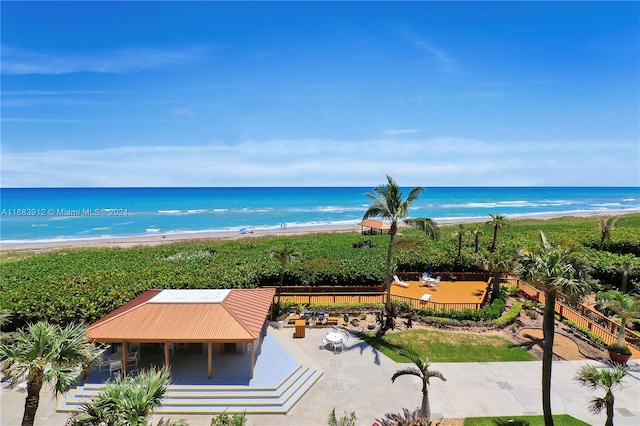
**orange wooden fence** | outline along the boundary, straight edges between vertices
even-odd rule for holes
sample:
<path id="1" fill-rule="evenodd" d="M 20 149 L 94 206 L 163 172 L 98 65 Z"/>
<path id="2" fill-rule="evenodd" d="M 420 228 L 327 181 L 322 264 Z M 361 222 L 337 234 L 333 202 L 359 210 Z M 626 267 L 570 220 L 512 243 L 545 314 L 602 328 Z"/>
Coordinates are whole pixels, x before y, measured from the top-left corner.
<path id="1" fill-rule="evenodd" d="M 620 324 L 585 304 L 581 304 L 577 307 L 572 307 L 563 301 L 569 299 L 560 292 L 556 298 L 555 307 L 555 312 L 563 319 L 569 320 L 601 337 L 607 344 L 616 343 Z M 506 281 L 510 286 L 514 286 L 523 291 L 528 295 L 542 303 L 545 303 L 544 293 L 536 288 L 517 278 L 509 277 Z M 626 328 L 626 344 L 640 350 L 640 334 Z"/>

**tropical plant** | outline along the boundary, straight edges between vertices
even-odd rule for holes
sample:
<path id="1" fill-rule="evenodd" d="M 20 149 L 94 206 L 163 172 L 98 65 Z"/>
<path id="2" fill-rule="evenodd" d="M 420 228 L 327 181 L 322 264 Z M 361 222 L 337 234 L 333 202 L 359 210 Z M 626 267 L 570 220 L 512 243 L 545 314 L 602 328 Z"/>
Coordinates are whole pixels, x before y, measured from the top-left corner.
<path id="1" fill-rule="evenodd" d="M 408 359 L 414 364 L 414 366 L 398 370 L 391 378 L 393 384 L 398 377 L 406 375 L 412 375 L 422 379 L 422 399 L 419 414 L 420 417 L 426 419 L 426 424 L 429 424 L 431 420 L 431 412 L 428 393 L 428 386 L 430 383 L 430 379 L 435 377 L 446 382 L 446 378 L 439 371 L 429 370 L 429 366 L 428 359 L 424 358 L 424 359 L 416 352 L 410 349 L 403 348 L 397 354 Z"/>
<path id="2" fill-rule="evenodd" d="M 456 257 L 461 258 L 463 239 L 464 236 L 469 234 L 469 232 L 466 228 L 464 224 L 458 224 L 456 230 L 451 233 L 451 237 L 457 239 L 458 249 L 458 253 Z"/>
<path id="3" fill-rule="evenodd" d="M 230 416 L 227 414 L 225 409 L 225 412 L 213 417 L 211 421 L 210 426 L 245 426 L 248 420 L 246 416 L 246 411 L 241 414 L 234 414 Z"/>
<path id="4" fill-rule="evenodd" d="M 405 219 L 404 221 L 407 225 L 425 232 L 428 238 L 433 241 L 439 241 L 441 233 L 440 229 L 436 222 L 433 219 L 422 217 L 418 218 Z"/>
<path id="5" fill-rule="evenodd" d="M 377 422 L 379 422 L 380 426 L 427 426 L 431 423 L 425 419 L 420 417 L 417 409 L 413 414 L 407 409 L 403 408 L 403 413 L 387 413 L 383 419 L 376 419 Z"/>
<path id="6" fill-rule="evenodd" d="M 501 251 L 499 251 L 477 257 L 478 263 L 485 270 L 493 274 L 492 285 L 491 300 L 493 301 L 498 299 L 500 295 L 500 283 L 502 274 L 508 274 L 513 272 L 516 268 L 515 255 L 505 253 Z"/>
<path id="7" fill-rule="evenodd" d="M 595 397 L 590 402 L 589 408 L 592 413 L 599 414 L 605 408 L 607 418 L 604 426 L 613 426 L 614 408 L 614 392 L 617 388 L 622 387 L 623 380 L 627 373 L 626 369 L 618 364 L 610 368 L 601 368 L 591 365 L 584 365 L 578 371 L 575 378 L 580 384 L 593 390 L 601 389 L 605 391 L 604 397 Z"/>
<path id="8" fill-rule="evenodd" d="M 365 193 L 364 195 L 371 199 L 372 203 L 367 209 L 363 216 L 363 220 L 378 217 L 390 221 L 389 237 L 390 237 L 387 253 L 386 266 L 386 305 L 389 310 L 391 307 L 391 268 L 394 240 L 397 233 L 398 221 L 406 218 L 409 213 L 409 209 L 412 204 L 420 195 L 424 191 L 424 187 L 417 187 L 412 189 L 404 199 L 401 189 L 393 179 L 387 175 L 387 184 L 380 185 L 374 188 L 372 193 Z"/>
<path id="9" fill-rule="evenodd" d="M 614 265 L 622 274 L 622 279 L 620 292 L 627 293 L 629 275 L 633 272 L 638 268 L 633 262 L 635 256 L 629 255 L 624 255 L 626 256 L 621 256 L 619 261 Z"/>
<path id="10" fill-rule="evenodd" d="M 611 239 L 612 233 L 619 218 L 618 216 L 611 216 L 609 217 L 598 217 L 598 226 L 600 237 L 599 250 L 603 250 L 605 243 Z"/>
<path id="11" fill-rule="evenodd" d="M 280 269 L 280 278 L 278 290 L 278 295 L 276 305 L 280 305 L 281 291 L 284 281 L 284 276 L 288 265 L 293 259 L 296 254 L 295 250 L 291 245 L 286 244 L 282 246 L 277 248 L 270 251 L 270 257 L 277 259 L 281 266 Z"/>
<path id="12" fill-rule="evenodd" d="M 52 383 L 56 393 L 63 393 L 76 383 L 81 367 L 86 368 L 96 363 L 102 349 L 87 340 L 85 326 L 77 324 L 70 324 L 63 328 L 46 322 L 39 322 L 18 330 L 10 335 L 0 343 L 0 368 L 5 377 L 14 385 L 25 380 L 27 393 L 22 421 L 22 426 L 33 426 L 39 404 L 41 387 L 46 383 Z"/>
<path id="13" fill-rule="evenodd" d="M 493 226 L 493 236 L 492 243 L 490 248 L 490 252 L 495 251 L 497 240 L 498 230 L 506 228 L 508 224 L 508 220 L 506 216 L 501 214 L 488 214 L 492 218 L 486 224 Z"/>
<path id="14" fill-rule="evenodd" d="M 470 232 L 473 234 L 474 238 L 474 253 L 477 255 L 479 251 L 479 239 L 480 235 L 483 235 L 483 229 L 478 226 L 477 226 Z"/>
<path id="15" fill-rule="evenodd" d="M 328 426 L 356 426 L 356 422 L 357 418 L 355 412 L 352 411 L 349 413 L 344 412 L 344 415 L 338 418 L 335 412 L 335 406 L 329 415 L 327 420 Z"/>
<path id="16" fill-rule="evenodd" d="M 553 422 L 551 407 L 551 378 L 554 334 L 555 330 L 555 304 L 557 295 L 561 293 L 573 300 L 578 300 L 590 292 L 591 286 L 588 265 L 573 247 L 566 248 L 553 245 L 547 241 L 545 234 L 540 230 L 540 240 L 538 249 L 522 249 L 520 255 L 520 274 L 523 279 L 544 293 L 543 338 L 542 389 L 542 402 L 545 425 L 552 426 Z"/>
<path id="17" fill-rule="evenodd" d="M 75 414 L 69 419 L 67 426 L 146 426 L 149 418 L 153 410 L 160 406 L 170 383 L 170 371 L 164 368 L 158 370 L 153 369 L 143 370 L 136 377 L 119 375 L 112 381 L 108 381 L 102 391 L 92 400 L 81 407 L 81 411 Z"/>
<path id="18" fill-rule="evenodd" d="M 640 318 L 640 296 L 634 296 L 614 290 L 603 292 L 601 292 L 596 295 L 596 299 L 599 303 L 601 308 L 610 310 L 620 318 L 621 322 L 616 344 L 616 347 L 621 349 L 625 346 L 626 326 L 629 320 L 637 319 Z"/>

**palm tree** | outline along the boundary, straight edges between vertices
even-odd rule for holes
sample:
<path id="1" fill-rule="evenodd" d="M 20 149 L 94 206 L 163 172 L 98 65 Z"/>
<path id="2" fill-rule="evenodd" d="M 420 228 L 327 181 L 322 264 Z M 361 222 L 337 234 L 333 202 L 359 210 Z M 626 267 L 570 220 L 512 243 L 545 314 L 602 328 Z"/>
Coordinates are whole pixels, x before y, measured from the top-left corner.
<path id="1" fill-rule="evenodd" d="M 516 268 L 515 256 L 498 251 L 499 252 L 489 253 L 486 255 L 478 257 L 478 264 L 487 271 L 493 274 L 491 300 L 494 301 L 499 297 L 500 291 L 500 283 L 502 274 L 508 274 L 513 272 Z"/>
<path id="2" fill-rule="evenodd" d="M 624 344 L 626 333 L 625 328 L 627 323 L 630 319 L 639 318 L 640 316 L 640 296 L 634 296 L 614 290 L 597 293 L 596 299 L 600 302 L 600 306 L 613 312 L 620 318 L 621 322 L 616 344 L 617 348 L 621 348 L 626 344 Z"/>
<path id="3" fill-rule="evenodd" d="M 618 216 L 612 216 L 608 217 L 598 217 L 598 225 L 600 236 L 599 250 L 603 250 L 605 243 L 611 239 L 611 235 L 619 218 Z"/>
<path id="4" fill-rule="evenodd" d="M 562 293 L 572 299 L 579 299 L 588 293 L 591 288 L 589 269 L 586 263 L 573 248 L 564 248 L 550 244 L 541 230 L 540 233 L 540 244 L 536 250 L 522 249 L 520 259 L 520 272 L 523 279 L 544 293 L 543 338 L 542 393 L 542 401 L 545 426 L 553 426 L 553 420 L 551 410 L 551 377 L 554 335 L 555 331 L 555 304 L 557 293 Z"/>
<path id="5" fill-rule="evenodd" d="M 613 426 L 614 408 L 614 390 L 622 386 L 622 382 L 628 371 L 624 367 L 617 365 L 610 368 L 599 368 L 595 366 L 585 365 L 579 369 L 575 378 L 582 385 L 594 390 L 601 389 L 605 391 L 605 396 L 601 398 L 595 397 L 590 402 L 590 411 L 595 414 L 599 414 L 605 408 L 607 417 L 605 426 Z"/>
<path id="6" fill-rule="evenodd" d="M 616 265 L 616 267 L 622 274 L 621 293 L 627 293 L 628 281 L 629 275 L 633 272 L 638 268 L 633 262 L 636 256 L 629 255 L 621 256 L 619 261 Z"/>
<path id="7" fill-rule="evenodd" d="M 431 378 L 437 378 L 446 381 L 446 378 L 438 371 L 429 370 L 430 365 L 427 358 L 422 359 L 416 351 L 404 348 L 397 353 L 401 356 L 408 358 L 415 366 L 409 367 L 398 371 L 391 377 L 392 383 L 399 377 L 405 375 L 412 375 L 422 379 L 422 399 L 420 411 L 420 416 L 427 419 L 426 424 L 430 424 L 431 418 L 431 413 L 428 395 L 428 387 Z"/>
<path id="8" fill-rule="evenodd" d="M 287 268 L 288 263 L 293 260 L 293 259 L 296 254 L 295 249 L 291 246 L 286 244 L 282 246 L 277 248 L 270 251 L 270 256 L 275 259 L 279 261 L 281 265 L 280 272 L 280 279 L 278 291 L 278 296 L 277 300 L 276 305 L 280 304 L 281 291 L 283 284 L 284 280 L 284 276 Z"/>
<path id="9" fill-rule="evenodd" d="M 404 222 L 411 227 L 416 228 L 426 233 L 428 238 L 434 241 L 438 241 L 440 237 L 440 229 L 436 222 L 429 218 L 419 217 L 421 218 L 409 219 L 405 219 Z"/>
<path id="10" fill-rule="evenodd" d="M 39 403 L 41 389 L 43 384 L 53 382 L 56 393 L 65 392 L 75 383 L 79 373 L 78 366 L 86 367 L 95 363 L 100 356 L 101 348 L 87 340 L 85 326 L 77 324 L 70 324 L 63 328 L 46 322 L 38 322 L 16 331 L 0 343 L 0 367 L 4 375 L 14 384 L 26 380 L 27 388 L 27 394 L 22 422 L 22 426 L 33 426 Z"/>
<path id="11" fill-rule="evenodd" d="M 92 426 L 97 425 L 130 426 L 145 426 L 153 410 L 160 406 L 170 384 L 170 373 L 168 369 L 163 368 L 159 370 L 143 370 L 137 377 L 127 376 L 117 376 L 114 381 L 108 382 L 100 394 L 91 401 L 83 405 L 80 412 L 73 416 L 66 426 Z"/>
<path id="12" fill-rule="evenodd" d="M 457 229 L 451 233 L 451 237 L 457 239 L 458 243 L 458 253 L 457 257 L 461 259 L 461 252 L 463 240 L 463 237 L 469 233 L 466 229 L 464 224 L 459 224 Z"/>
<path id="13" fill-rule="evenodd" d="M 479 247 L 479 239 L 480 235 L 483 235 L 483 231 L 480 227 L 476 226 L 471 232 L 474 236 L 474 253 L 478 255 Z"/>
<path id="14" fill-rule="evenodd" d="M 497 239 L 498 230 L 506 228 L 508 224 L 508 220 L 505 215 L 497 214 L 488 214 L 492 219 L 485 223 L 493 226 L 493 235 L 492 244 L 490 248 L 490 252 L 495 251 Z"/>
<path id="15" fill-rule="evenodd" d="M 394 241 L 397 231 L 398 221 L 407 217 L 409 213 L 409 209 L 411 205 L 420 195 L 424 191 L 424 187 L 416 187 L 411 190 L 407 198 L 403 198 L 402 192 L 397 184 L 391 177 L 387 175 L 387 184 L 377 186 L 373 189 L 373 193 L 363 194 L 371 199 L 372 203 L 365 212 L 363 216 L 363 220 L 378 217 L 390 221 L 390 226 L 389 233 L 390 239 L 387 253 L 386 268 L 386 306 L 388 311 L 392 310 L 391 301 L 391 271 L 392 253 Z"/>

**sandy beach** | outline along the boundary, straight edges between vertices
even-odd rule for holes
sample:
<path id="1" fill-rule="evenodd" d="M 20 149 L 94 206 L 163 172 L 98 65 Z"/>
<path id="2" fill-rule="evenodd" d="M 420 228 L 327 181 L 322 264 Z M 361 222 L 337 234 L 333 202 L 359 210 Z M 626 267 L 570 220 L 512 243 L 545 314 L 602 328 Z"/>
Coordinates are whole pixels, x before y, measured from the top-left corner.
<path id="1" fill-rule="evenodd" d="M 290 236 L 317 233 L 346 232 L 361 232 L 361 227 L 355 223 L 351 225 L 325 225 L 307 226 L 262 230 L 253 230 L 249 228 L 244 234 L 237 231 L 229 231 L 175 234 L 161 234 L 130 237 L 120 237 L 96 239 L 66 240 L 41 242 L 7 243 L 0 242 L 0 252 L 37 252 L 68 248 L 107 247 L 121 247 L 125 248 L 142 245 L 158 245 L 193 240 L 231 240 L 243 238 L 252 238 L 269 235 L 276 236 Z M 538 219 L 542 220 L 559 217 L 589 217 L 608 216 L 640 213 L 640 210 L 630 210 L 613 210 L 566 214 L 558 214 L 554 213 L 531 216 L 509 216 L 509 219 Z M 438 226 L 449 226 L 461 223 L 479 223 L 486 222 L 487 218 L 474 218 L 462 219 L 437 220 Z"/>

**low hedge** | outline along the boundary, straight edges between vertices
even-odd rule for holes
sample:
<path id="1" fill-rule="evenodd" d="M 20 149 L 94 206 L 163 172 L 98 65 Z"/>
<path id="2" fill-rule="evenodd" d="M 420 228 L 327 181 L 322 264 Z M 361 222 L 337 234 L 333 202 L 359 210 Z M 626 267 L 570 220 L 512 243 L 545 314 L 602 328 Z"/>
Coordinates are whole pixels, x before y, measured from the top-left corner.
<path id="1" fill-rule="evenodd" d="M 503 313 L 500 317 L 493 321 L 494 325 L 499 328 L 503 328 L 507 326 L 512 324 L 517 319 L 520 314 L 522 310 L 523 306 L 522 302 L 518 301 L 515 301 L 512 306 L 511 309 Z"/>

